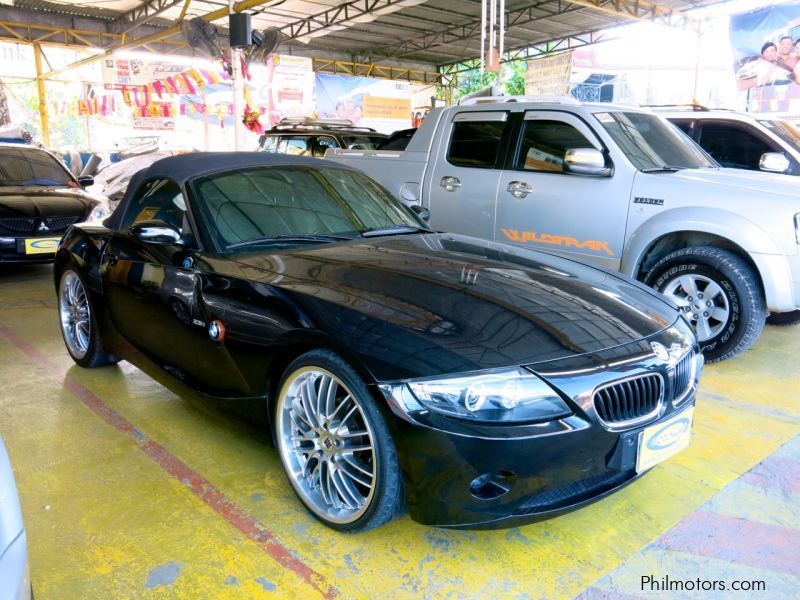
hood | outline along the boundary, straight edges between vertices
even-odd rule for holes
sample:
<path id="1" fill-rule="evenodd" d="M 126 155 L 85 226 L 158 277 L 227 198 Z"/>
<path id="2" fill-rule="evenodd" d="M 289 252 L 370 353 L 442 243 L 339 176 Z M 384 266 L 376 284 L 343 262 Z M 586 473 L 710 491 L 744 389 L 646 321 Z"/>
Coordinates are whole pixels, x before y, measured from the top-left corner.
<path id="1" fill-rule="evenodd" d="M 672 181 L 685 182 L 686 185 L 713 185 L 719 187 L 721 194 L 733 193 L 737 195 L 746 195 L 751 197 L 753 193 L 777 199 L 783 199 L 791 203 L 796 207 L 800 207 L 800 177 L 793 177 L 780 174 L 749 170 L 725 168 L 704 168 L 700 169 L 685 169 L 672 173 L 645 174 L 640 172 L 637 176 L 668 178 Z"/>
<path id="2" fill-rule="evenodd" d="M 99 200 L 76 188 L 31 187 L 33 186 L 17 187 L 0 187 L 0 217 L 37 217 L 60 216 L 87 216 L 93 207 Z"/>
<path id="3" fill-rule="evenodd" d="M 238 253 L 230 259 L 263 272 L 263 282 L 276 286 L 292 297 L 313 327 L 322 330 L 356 354 L 378 380 L 421 377 L 543 362 L 614 348 L 649 337 L 673 324 L 679 313 L 652 290 L 621 275 L 595 269 L 548 254 L 451 234 L 417 234 L 338 243 L 279 253 Z"/>

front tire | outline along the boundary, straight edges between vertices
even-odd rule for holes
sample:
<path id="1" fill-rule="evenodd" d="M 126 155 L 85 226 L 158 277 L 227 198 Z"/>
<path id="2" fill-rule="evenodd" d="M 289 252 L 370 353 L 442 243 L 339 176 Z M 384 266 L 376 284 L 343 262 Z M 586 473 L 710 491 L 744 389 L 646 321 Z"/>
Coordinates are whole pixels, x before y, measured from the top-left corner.
<path id="1" fill-rule="evenodd" d="M 58 296 L 58 309 L 62 335 L 69 354 L 78 365 L 89 368 L 117 363 L 119 359 L 103 350 L 102 342 L 96 323 L 95 314 L 88 288 L 80 274 L 74 268 L 69 267 L 64 270 L 59 281 Z"/>
<path id="2" fill-rule="evenodd" d="M 697 335 L 699 344 L 707 362 L 714 362 L 728 359 L 748 349 L 755 341 L 763 328 L 766 316 L 765 301 L 756 277 L 749 265 L 738 256 L 728 251 L 712 247 L 701 246 L 684 248 L 671 253 L 658 261 L 646 275 L 644 282 L 661 292 L 677 304 L 691 322 Z"/>
<path id="3" fill-rule="evenodd" d="M 403 490 L 398 458 L 387 424 L 363 381 L 348 364 L 332 351 L 316 350 L 302 355 L 288 366 L 282 378 L 275 407 L 274 419 L 277 447 L 287 477 L 299 499 L 316 518 L 329 527 L 346 532 L 365 531 L 389 522 L 400 512 L 403 504 Z"/>

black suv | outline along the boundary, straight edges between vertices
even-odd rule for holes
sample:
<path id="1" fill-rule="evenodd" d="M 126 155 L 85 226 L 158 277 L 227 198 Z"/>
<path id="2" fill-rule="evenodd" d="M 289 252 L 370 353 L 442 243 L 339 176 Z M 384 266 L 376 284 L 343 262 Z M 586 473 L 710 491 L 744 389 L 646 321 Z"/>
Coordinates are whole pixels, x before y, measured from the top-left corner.
<path id="1" fill-rule="evenodd" d="M 328 148 L 336 148 L 374 150 L 383 139 L 387 136 L 367 127 L 356 127 L 351 121 L 343 119 L 316 119 L 301 117 L 287 117 L 269 131 L 260 136 L 258 151 L 282 154 L 289 154 L 322 157 Z"/>

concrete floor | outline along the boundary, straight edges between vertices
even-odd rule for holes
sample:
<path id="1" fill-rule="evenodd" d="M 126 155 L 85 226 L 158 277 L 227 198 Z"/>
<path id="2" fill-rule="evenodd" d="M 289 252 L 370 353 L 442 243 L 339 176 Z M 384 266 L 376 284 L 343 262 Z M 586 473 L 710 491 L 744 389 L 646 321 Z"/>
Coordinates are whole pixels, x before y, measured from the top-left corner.
<path id="1" fill-rule="evenodd" d="M 170 390 L 130 364 L 87 371 L 73 365 L 64 348 L 58 328 L 50 267 L 0 268 L 0 427 L 16 474 L 28 535 L 33 582 L 36 598 L 193 598 L 325 597 L 360 598 L 561 597 L 600 598 L 666 597 L 640 580 L 696 582 L 764 582 L 767 591 L 751 596 L 774 599 L 800 597 L 800 363 L 798 355 L 799 328 L 766 328 L 756 347 L 739 358 L 705 369 L 690 447 L 625 490 L 585 509 L 540 524 L 493 532 L 444 531 L 417 525 L 406 517 L 369 534 L 350 536 L 332 533 L 307 515 L 284 480 L 277 455 L 257 432 L 208 407 L 186 390 Z M 694 591 L 666 596 L 715 598 L 720 592 Z"/>

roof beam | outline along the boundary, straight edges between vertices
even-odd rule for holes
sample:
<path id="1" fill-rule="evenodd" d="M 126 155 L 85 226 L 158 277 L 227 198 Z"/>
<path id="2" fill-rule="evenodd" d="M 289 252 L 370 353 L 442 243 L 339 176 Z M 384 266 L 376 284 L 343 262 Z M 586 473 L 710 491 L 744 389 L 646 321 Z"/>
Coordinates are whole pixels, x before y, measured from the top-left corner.
<path id="1" fill-rule="evenodd" d="M 280 31 L 290 40 L 306 37 L 315 37 L 327 29 L 337 30 L 343 29 L 345 23 L 356 22 L 362 17 L 384 14 L 398 10 L 406 6 L 410 6 L 424 2 L 426 0 L 381 0 L 353 0 L 328 9 L 324 11 L 293 22 L 280 27 Z"/>
<path id="2" fill-rule="evenodd" d="M 645 20 L 662 23 L 671 26 L 683 27 L 695 24 L 694 20 L 685 13 L 674 9 L 662 7 L 655 3 L 644 0 L 569 0 L 571 3 L 616 16 L 622 16 L 634 20 Z"/>
<path id="3" fill-rule="evenodd" d="M 530 45 L 525 45 L 507 51 L 501 59 L 501 63 L 530 59 L 562 52 L 607 40 L 607 36 L 600 32 L 585 32 L 575 35 Z M 478 68 L 474 59 L 470 61 L 462 61 L 441 65 L 438 70 L 445 76 L 451 76 Z"/>
<path id="4" fill-rule="evenodd" d="M 139 26 L 148 22 L 160 14 L 184 1 L 185 0 L 146 0 L 146 1 L 116 18 L 109 26 L 111 31 L 122 33 L 128 33 Z"/>
<path id="5" fill-rule="evenodd" d="M 377 49 L 374 53 L 389 58 L 398 58 L 440 46 L 447 45 L 466 40 L 473 39 L 480 34 L 481 19 L 476 19 L 411 40 L 407 40 L 395 45 Z M 553 17 L 582 9 L 582 7 L 568 2 L 546 0 L 534 3 L 524 7 L 506 12 L 506 29 L 547 18 Z"/>

